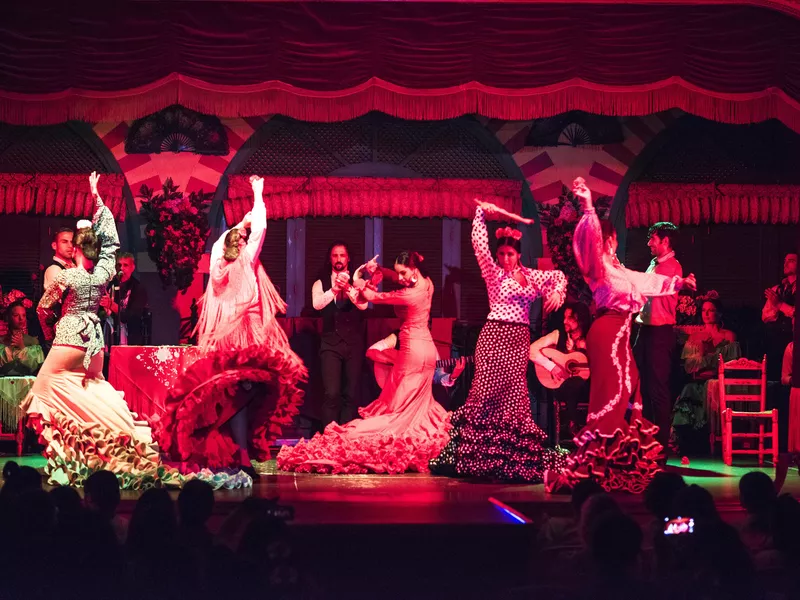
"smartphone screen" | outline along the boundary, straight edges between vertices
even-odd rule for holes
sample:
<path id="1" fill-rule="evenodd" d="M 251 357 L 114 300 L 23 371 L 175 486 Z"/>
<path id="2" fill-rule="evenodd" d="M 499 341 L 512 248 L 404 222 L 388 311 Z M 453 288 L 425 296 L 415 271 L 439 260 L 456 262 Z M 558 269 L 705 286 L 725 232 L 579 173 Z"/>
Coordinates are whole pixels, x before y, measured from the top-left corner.
<path id="1" fill-rule="evenodd" d="M 672 535 L 691 534 L 694 530 L 694 519 L 692 518 L 678 517 L 674 519 L 665 519 L 664 535 Z"/>

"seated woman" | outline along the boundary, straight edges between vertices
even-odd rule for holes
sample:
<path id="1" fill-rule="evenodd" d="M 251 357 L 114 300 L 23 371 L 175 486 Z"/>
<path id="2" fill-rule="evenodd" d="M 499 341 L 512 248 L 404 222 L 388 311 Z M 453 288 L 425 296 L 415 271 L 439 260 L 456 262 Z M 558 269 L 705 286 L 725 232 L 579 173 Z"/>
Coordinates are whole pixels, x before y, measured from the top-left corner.
<path id="1" fill-rule="evenodd" d="M 734 333 L 722 327 L 722 304 L 717 298 L 711 298 L 703 301 L 701 309 L 703 328 L 689 336 L 682 353 L 686 373 L 692 377 L 692 381 L 686 384 L 676 402 L 673 411 L 673 440 L 684 451 L 688 448 L 690 432 L 703 428 L 709 420 L 709 416 L 718 412 L 718 392 L 716 384 L 720 357 L 725 362 L 737 359 L 742 355 Z M 713 431 L 717 424 L 712 420 L 711 425 Z"/>
<path id="2" fill-rule="evenodd" d="M 8 308 L 6 314 L 6 320 L 8 328 L 7 332 L 0 340 L 0 376 L 11 377 L 33 376 L 38 372 L 44 361 L 43 349 L 37 338 L 28 335 L 27 314 L 23 301 L 19 300 L 12 303 Z"/>

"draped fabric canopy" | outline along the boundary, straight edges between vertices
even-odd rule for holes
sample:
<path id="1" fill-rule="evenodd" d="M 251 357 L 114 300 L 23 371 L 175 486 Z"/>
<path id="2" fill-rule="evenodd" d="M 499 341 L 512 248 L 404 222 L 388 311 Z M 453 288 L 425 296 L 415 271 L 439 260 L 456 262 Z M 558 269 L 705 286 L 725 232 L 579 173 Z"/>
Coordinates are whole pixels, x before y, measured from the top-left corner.
<path id="1" fill-rule="evenodd" d="M 720 4 L 631 4 L 609 2 L 605 4 L 571 3 L 264 2 L 134 2 L 99 5 L 66 2 L 44 11 L 32 3 L 15 2 L 3 8 L 0 36 L 0 120 L 39 125 L 73 119 L 112 121 L 138 118 L 175 103 L 226 118 L 279 113 L 305 120 L 338 121 L 376 110 L 411 119 L 441 119 L 472 113 L 503 119 L 526 119 L 549 116 L 573 109 L 613 115 L 646 114 L 674 107 L 718 121 L 745 123 L 776 117 L 800 132 L 800 21 L 790 0 L 752 0 L 778 9 L 743 5 L 747 0 L 720 0 Z"/>
<path id="2" fill-rule="evenodd" d="M 95 204 L 86 174 L 34 174 L 0 173 L 0 214 L 30 214 L 91 219 L 95 211 Z M 126 216 L 126 204 L 123 194 L 124 176 L 119 174 L 103 174 L 98 184 L 98 191 L 117 221 L 124 221 Z"/>
<path id="3" fill-rule="evenodd" d="M 633 183 L 629 186 L 626 219 L 628 227 L 646 227 L 660 221 L 670 221 L 679 225 L 695 225 L 701 223 L 800 224 L 800 185 L 718 184 L 713 183 L 697 184 Z"/>
<path id="4" fill-rule="evenodd" d="M 516 214 L 521 212 L 521 182 L 514 180 L 422 179 L 400 178 L 338 177 L 266 177 L 264 185 L 264 195 L 269 219 L 283 219 L 303 217 L 417 217 L 421 218 L 442 217 L 470 219 L 476 209 L 473 199 L 477 197 Z M 225 219 L 229 226 L 239 223 L 253 205 L 252 190 L 248 175 L 234 175 L 229 178 L 228 195 L 224 202 Z"/>

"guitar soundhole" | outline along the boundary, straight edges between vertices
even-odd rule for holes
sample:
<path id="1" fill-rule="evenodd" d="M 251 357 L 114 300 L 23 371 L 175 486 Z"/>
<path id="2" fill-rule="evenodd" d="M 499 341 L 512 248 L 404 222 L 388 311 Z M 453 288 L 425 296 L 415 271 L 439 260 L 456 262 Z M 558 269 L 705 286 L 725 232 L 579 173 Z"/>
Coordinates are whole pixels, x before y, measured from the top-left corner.
<path id="1" fill-rule="evenodd" d="M 568 361 L 565 366 L 565 370 L 571 375 L 575 375 L 576 371 L 575 364 L 576 366 L 576 361 Z"/>

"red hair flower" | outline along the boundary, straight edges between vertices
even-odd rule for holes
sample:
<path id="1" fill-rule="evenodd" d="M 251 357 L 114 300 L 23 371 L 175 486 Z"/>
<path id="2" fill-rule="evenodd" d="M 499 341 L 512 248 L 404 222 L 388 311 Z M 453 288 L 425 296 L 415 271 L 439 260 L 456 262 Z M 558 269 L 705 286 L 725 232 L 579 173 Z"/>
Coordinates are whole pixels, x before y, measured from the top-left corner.
<path id="1" fill-rule="evenodd" d="M 516 240 L 520 240 L 522 237 L 522 232 L 516 229 L 506 226 L 508 227 L 497 229 L 495 233 L 497 240 L 505 237 L 510 237 Z"/>

